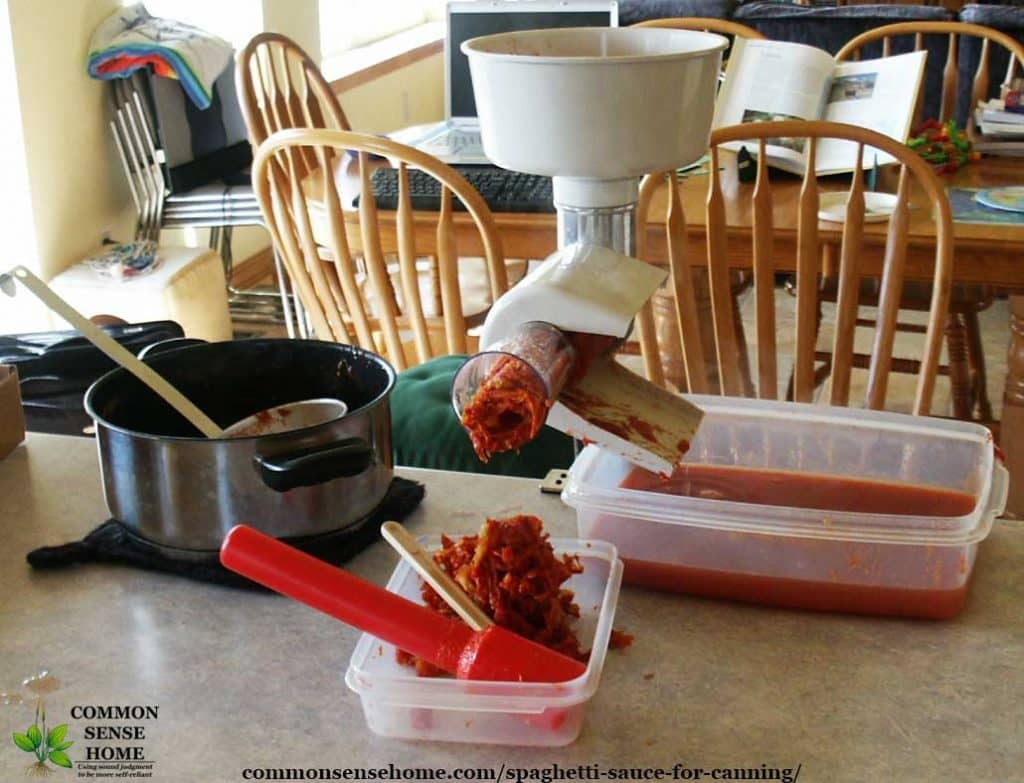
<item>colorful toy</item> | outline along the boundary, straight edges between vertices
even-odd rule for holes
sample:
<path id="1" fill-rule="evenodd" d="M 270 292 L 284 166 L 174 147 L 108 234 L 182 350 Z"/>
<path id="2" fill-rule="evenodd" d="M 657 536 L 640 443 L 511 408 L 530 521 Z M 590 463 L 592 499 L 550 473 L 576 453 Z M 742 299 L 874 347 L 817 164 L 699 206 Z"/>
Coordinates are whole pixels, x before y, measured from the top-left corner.
<path id="1" fill-rule="evenodd" d="M 912 136 L 907 145 L 933 166 L 934 170 L 939 174 L 952 173 L 970 161 L 980 159 L 980 153 L 972 149 L 972 143 L 964 131 L 958 128 L 954 120 L 941 123 L 934 119 L 928 119 L 912 131 Z"/>

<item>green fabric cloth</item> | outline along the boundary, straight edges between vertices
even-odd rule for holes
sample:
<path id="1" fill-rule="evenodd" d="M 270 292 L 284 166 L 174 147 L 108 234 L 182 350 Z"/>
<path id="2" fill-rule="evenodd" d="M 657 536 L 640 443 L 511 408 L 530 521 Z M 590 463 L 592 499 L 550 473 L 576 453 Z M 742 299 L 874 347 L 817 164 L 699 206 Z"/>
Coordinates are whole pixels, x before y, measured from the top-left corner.
<path id="1" fill-rule="evenodd" d="M 537 438 L 519 451 L 496 454 L 486 464 L 479 461 L 466 434 L 453 411 L 450 398 L 452 379 L 466 357 L 453 355 L 436 358 L 399 374 L 391 399 L 392 427 L 395 465 L 511 476 L 541 478 L 551 469 L 568 469 L 574 458 L 574 446 L 571 438 L 545 425 Z"/>

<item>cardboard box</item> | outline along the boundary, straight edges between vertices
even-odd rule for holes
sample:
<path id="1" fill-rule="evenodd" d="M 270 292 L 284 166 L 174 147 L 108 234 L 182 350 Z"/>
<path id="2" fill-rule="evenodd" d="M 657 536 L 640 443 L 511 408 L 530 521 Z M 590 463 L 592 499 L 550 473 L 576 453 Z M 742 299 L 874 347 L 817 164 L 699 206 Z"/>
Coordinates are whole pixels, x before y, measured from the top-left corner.
<path id="1" fill-rule="evenodd" d="M 4 458 L 18 445 L 25 440 L 25 422 L 20 391 L 17 369 L 9 365 L 0 365 L 0 459 Z"/>

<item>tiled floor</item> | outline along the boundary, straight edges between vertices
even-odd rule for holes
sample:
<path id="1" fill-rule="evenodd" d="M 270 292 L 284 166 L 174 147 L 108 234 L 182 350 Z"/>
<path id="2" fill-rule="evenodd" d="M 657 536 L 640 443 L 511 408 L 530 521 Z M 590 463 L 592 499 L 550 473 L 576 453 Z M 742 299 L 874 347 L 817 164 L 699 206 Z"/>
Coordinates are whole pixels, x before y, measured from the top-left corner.
<path id="1" fill-rule="evenodd" d="M 1008 323 L 1008 308 L 1006 300 L 997 300 L 992 307 L 980 314 L 987 373 L 987 386 L 995 420 L 1000 418 L 1009 334 Z M 776 311 L 778 342 L 778 383 L 780 390 L 787 387 L 792 367 L 792 353 L 795 334 L 794 310 L 796 301 L 780 288 L 776 293 Z M 912 409 L 917 376 L 895 373 L 890 378 L 886 409 L 908 412 Z M 740 297 L 741 309 L 751 362 L 756 361 L 753 290 L 749 290 Z M 898 333 L 895 341 L 894 357 L 920 358 L 923 344 L 923 334 Z M 931 413 L 940 416 L 952 416 L 949 379 L 941 375 L 937 380 Z M 822 329 L 819 335 L 818 350 L 827 350 L 831 347 L 834 305 L 824 305 Z M 851 405 L 861 405 L 866 395 L 867 371 L 854 369 L 851 384 Z M 870 353 L 874 329 L 861 327 L 857 331 L 855 350 L 860 353 Z M 925 323 L 926 313 L 901 313 L 900 321 L 910 323 Z M 622 362 L 635 371 L 641 372 L 642 365 L 638 356 L 621 357 Z M 828 390 L 827 380 L 817 391 L 816 399 L 820 399 Z M 873 317 L 872 308 L 862 308 L 861 317 Z M 942 361 L 946 360 L 944 347 Z"/>
<path id="2" fill-rule="evenodd" d="M 980 314 L 987 374 L 987 386 L 995 420 L 1000 418 L 1002 393 L 1006 372 L 1006 362 L 1009 334 L 1007 301 L 996 300 L 992 307 Z M 794 332 L 794 299 L 780 289 L 776 294 L 780 384 L 780 390 L 788 383 L 792 365 L 792 351 Z M 890 377 L 887 409 L 909 412 L 912 406 L 917 377 L 898 373 Z M 923 334 L 898 333 L 895 342 L 894 357 L 920 358 L 923 344 Z M 951 396 L 948 378 L 941 376 L 937 380 L 932 409 L 934 415 L 951 416 Z M 750 356 L 754 356 L 753 335 L 753 291 L 747 291 L 740 297 Z M 822 329 L 818 341 L 818 350 L 828 350 L 831 344 L 834 319 L 834 306 L 825 304 L 823 311 Z M 863 401 L 866 391 L 867 371 L 854 369 L 850 402 L 855 405 Z M 874 329 L 860 327 L 857 331 L 855 350 L 860 353 L 870 353 Z M 901 322 L 925 324 L 926 313 L 900 313 Z M 862 308 L 862 317 L 873 317 L 872 308 Z M 827 381 L 818 391 L 819 396 L 827 391 Z M 946 360 L 944 347 L 942 361 Z"/>

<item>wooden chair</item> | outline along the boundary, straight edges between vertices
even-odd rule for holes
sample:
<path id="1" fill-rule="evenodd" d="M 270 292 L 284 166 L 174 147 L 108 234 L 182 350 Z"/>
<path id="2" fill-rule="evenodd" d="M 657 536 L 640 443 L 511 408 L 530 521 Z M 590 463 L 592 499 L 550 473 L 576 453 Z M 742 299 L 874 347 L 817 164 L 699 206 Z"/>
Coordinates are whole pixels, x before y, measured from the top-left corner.
<path id="1" fill-rule="evenodd" d="M 751 193 L 754 292 L 756 321 L 756 397 L 779 397 L 775 294 L 776 263 L 773 253 L 772 190 L 765 153 L 766 139 L 774 137 L 806 137 L 807 166 L 798 203 L 796 328 L 794 346 L 794 398 L 805 403 L 813 398 L 818 285 L 822 256 L 818 230 L 819 189 L 813 162 L 818 138 L 838 138 L 856 142 L 859 151 L 870 146 L 894 155 L 901 163 L 896 208 L 889 222 L 880 300 L 865 403 L 870 409 L 884 407 L 906 256 L 910 182 L 914 179 L 929 202 L 919 208 L 933 209 L 936 216 L 936 251 L 931 305 L 913 408 L 915 414 L 929 413 L 949 298 L 952 269 L 952 214 L 943 186 L 928 164 L 901 143 L 860 127 L 817 121 L 786 121 L 746 124 L 719 128 L 710 135 L 712 160 L 707 205 L 707 256 L 716 356 L 704 356 L 689 267 L 694 265 L 687 253 L 686 222 L 675 173 L 652 175 L 643 181 L 638 211 L 640 258 L 646 253 L 644 225 L 654 192 L 668 184 L 666 224 L 671 280 L 679 321 L 679 336 L 688 385 L 692 392 L 715 391 L 708 379 L 708 363 L 716 363 L 723 395 L 743 396 L 746 392 L 736 358 L 740 350 L 729 282 L 729 257 L 719 145 L 739 140 L 758 144 L 757 179 Z M 852 177 L 837 267 L 839 286 L 829 403 L 848 406 L 859 291 L 857 261 L 863 242 L 864 210 L 863 176 Z M 662 382 L 651 307 L 644 308 L 637 318 L 647 375 L 656 383 Z"/>
<path id="2" fill-rule="evenodd" d="M 706 17 L 674 17 L 648 20 L 631 25 L 635 27 L 648 27 L 667 28 L 708 32 L 733 37 L 738 37 L 748 39 L 762 39 L 766 37 L 754 28 L 729 20 Z"/>
<path id="3" fill-rule="evenodd" d="M 257 148 L 252 177 L 260 205 L 289 275 L 320 339 L 352 343 L 384 354 L 399 371 L 442 354 L 466 353 L 472 349 L 458 278 L 458 256 L 453 219 L 453 198 L 460 199 L 477 229 L 484 252 L 492 299 L 496 299 L 509 288 L 499 234 L 484 199 L 455 170 L 429 155 L 391 140 L 349 131 L 314 129 L 295 129 L 276 132 Z M 396 214 L 397 233 L 398 283 L 394 283 L 385 258 L 382 232 L 371 184 L 371 153 L 399 162 L 399 196 Z M 336 171 L 338 161 L 348 154 L 357 156 L 360 193 L 356 229 L 348 227 L 336 176 L 319 177 L 319 193 L 307 193 L 301 173 L 310 161 L 323 172 Z M 423 170 L 444 184 L 434 236 L 429 239 L 416 230 L 408 183 L 407 166 Z M 441 298 L 441 314 L 428 317 L 421 296 L 416 259 L 428 254 L 437 258 Z M 326 225 L 326 247 L 321 247 L 314 237 L 314 220 Z"/>
<path id="4" fill-rule="evenodd" d="M 999 92 L 1004 96 L 1019 71 L 1024 71 L 1024 45 L 1006 33 L 980 25 L 957 22 L 933 22 L 917 21 L 885 25 L 868 31 L 854 38 L 842 47 L 836 56 L 837 61 L 859 59 L 865 47 L 881 43 L 882 56 L 890 56 L 894 50 L 894 39 L 912 37 L 914 51 L 925 48 L 925 36 L 943 36 L 947 39 L 945 63 L 943 67 L 938 119 L 943 122 L 956 116 L 958 107 L 968 95 L 966 131 L 973 138 L 977 136 L 973 113 L 978 101 L 989 97 L 992 86 L 991 61 L 1000 47 L 1007 61 Z M 948 371 L 952 387 L 954 417 L 972 419 L 976 412 L 981 421 L 992 419 L 991 405 L 987 393 L 987 380 L 978 313 L 992 305 L 993 295 L 989 287 L 954 285 L 951 297 L 949 320 L 947 324 Z M 961 84 L 960 42 L 971 37 L 980 41 L 980 54 L 968 94 L 966 86 Z M 928 309 L 928 290 L 918 283 L 910 283 L 905 287 L 901 310 L 922 311 Z M 867 280 L 863 300 L 870 304 L 876 296 Z M 922 91 L 916 112 L 919 121 L 924 92 Z M 909 325 L 905 330 L 913 331 L 916 327 Z"/>
<path id="5" fill-rule="evenodd" d="M 276 33 L 264 32 L 253 37 L 236 57 L 234 78 L 236 89 L 249 140 L 253 150 L 275 131 L 290 128 L 315 127 L 349 130 L 350 126 L 337 98 L 317 66 L 300 46 L 288 37 Z M 288 320 L 288 336 L 307 336 L 307 324 L 300 307 L 296 306 L 296 329 L 292 326 L 290 314 Z M 284 276 L 281 261 L 275 250 L 275 268 L 279 277 Z M 285 292 L 285 285 L 282 280 L 282 299 L 287 309 L 291 296 Z M 308 174 L 311 161 L 303 161 L 304 171 Z"/>
<path id="6" fill-rule="evenodd" d="M 292 128 L 324 128 L 340 130 L 352 130 L 338 99 L 318 67 L 298 44 L 282 34 L 264 32 L 251 39 L 236 59 L 235 81 L 250 140 L 254 149 L 276 131 Z"/>
<path id="7" fill-rule="evenodd" d="M 738 38 L 762 40 L 767 37 L 754 28 L 730 20 L 707 17 L 674 17 L 647 20 L 631 26 L 677 29 L 716 33 L 733 39 Z M 662 348 L 662 362 L 668 366 L 679 362 L 678 347 L 671 334 L 676 327 L 672 298 L 661 291 L 655 295 L 653 302 Z M 694 284 L 697 288 L 697 305 L 703 316 L 709 315 L 710 303 L 707 297 L 706 269 L 695 270 Z M 734 309 L 738 314 L 738 298 L 751 284 L 751 277 L 745 271 L 733 270 L 731 274 Z M 743 376 L 747 381 L 747 391 L 751 390 L 749 382 L 749 360 L 744 349 L 739 358 Z M 705 347 L 707 351 L 713 350 L 712 335 L 705 330 Z M 742 335 L 742 322 L 737 319 L 737 328 Z M 678 366 L 671 376 L 678 378 L 680 374 Z M 727 65 L 723 62 L 723 73 Z"/>
<path id="8" fill-rule="evenodd" d="M 291 128 L 308 128 L 352 130 L 335 93 L 316 65 L 301 48 L 287 37 L 274 33 L 260 33 L 248 43 L 237 59 L 235 75 L 237 88 L 250 139 L 255 149 L 274 132 Z M 460 265 L 459 276 L 469 319 L 480 314 L 481 310 L 489 306 L 490 301 L 480 295 L 488 286 L 486 263 L 478 259 Z M 441 310 L 441 286 L 437 260 L 433 257 L 424 260 L 419 273 L 421 288 L 432 292 L 430 309 L 436 312 Z M 316 160 L 310 150 L 304 150 L 296 162 L 296 171 L 302 177 L 316 182 L 315 189 L 321 189 Z M 519 280 L 526 274 L 526 261 L 507 261 L 508 274 Z M 393 262 L 399 249 L 392 243 L 383 247 L 387 260 Z M 314 236 L 324 248 L 329 243 L 319 230 L 321 225 L 318 221 L 314 226 Z M 358 254 L 359 237 L 350 237 L 350 243 Z"/>
<path id="9" fill-rule="evenodd" d="M 994 47 L 1001 47 L 1007 54 L 1007 67 L 1000 86 L 1000 96 L 1007 92 L 1019 69 L 1024 70 L 1024 45 L 1004 32 L 981 25 L 951 21 L 914 21 L 884 25 L 867 31 L 847 42 L 836 54 L 836 61 L 859 60 L 865 47 L 881 42 L 881 56 L 888 57 L 893 53 L 893 41 L 898 38 L 913 36 L 913 51 L 925 49 L 925 36 L 945 36 L 947 40 L 947 52 L 942 74 L 941 96 L 939 120 L 943 122 L 956 116 L 958 97 L 965 91 L 960 83 L 959 44 L 963 38 L 978 38 L 982 49 L 970 88 L 966 127 L 968 134 L 976 135 L 973 113 L 978 100 L 989 97 L 992 85 L 990 63 Z M 922 105 L 919 99 L 918 111 Z"/>

